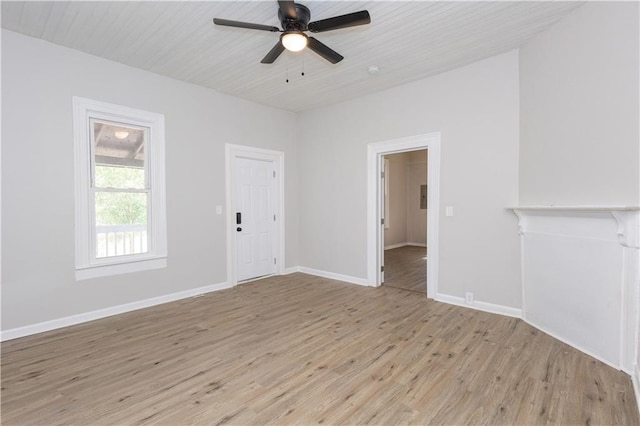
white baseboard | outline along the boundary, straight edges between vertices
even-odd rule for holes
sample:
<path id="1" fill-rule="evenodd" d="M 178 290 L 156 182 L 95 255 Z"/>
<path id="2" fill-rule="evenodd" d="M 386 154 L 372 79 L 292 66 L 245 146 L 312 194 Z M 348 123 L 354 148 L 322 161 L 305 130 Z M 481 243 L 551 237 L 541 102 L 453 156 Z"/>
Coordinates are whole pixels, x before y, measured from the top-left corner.
<path id="1" fill-rule="evenodd" d="M 405 243 L 401 243 L 389 245 L 385 245 L 384 250 L 390 250 L 392 249 L 404 247 L 408 245 L 406 242 Z"/>
<path id="2" fill-rule="evenodd" d="M 365 286 L 369 286 L 367 279 L 349 276 L 315 269 L 304 267 L 299 267 L 299 272 L 321 277 L 345 282 Z"/>
<path id="3" fill-rule="evenodd" d="M 616 365 L 606 360 L 578 345 L 566 339 L 546 330 L 542 327 L 531 321 L 526 319 L 521 309 L 498 305 L 486 302 L 476 301 L 472 304 L 467 304 L 464 298 L 438 293 L 434 299 L 437 301 L 497 314 L 523 319 L 527 323 L 539 330 L 564 343 L 614 368 L 625 372 L 631 375 L 631 372 L 625 371 L 620 365 Z M 640 371 L 636 365 L 632 378 L 634 382 L 634 390 L 640 406 Z"/>
<path id="4" fill-rule="evenodd" d="M 569 340 L 545 329 L 534 322 L 524 319 L 524 321 L 537 329 L 562 342 L 606 364 L 618 370 L 623 371 L 628 374 L 632 373 L 624 370 L 621 365 L 616 365 L 613 363 L 604 359 L 579 345 L 575 344 Z"/>
<path id="5" fill-rule="evenodd" d="M 639 413 L 640 415 L 640 371 L 639 367 L 637 363 L 634 363 L 633 374 L 631 375 L 633 387 Z"/>
<path id="6" fill-rule="evenodd" d="M 388 250 L 408 246 L 425 247 L 426 249 L 426 244 L 422 243 L 409 242 L 405 242 L 403 243 L 402 243 L 385 246 L 384 250 Z"/>
<path id="7" fill-rule="evenodd" d="M 474 309 L 486 312 L 518 318 L 522 318 L 522 310 L 520 309 L 475 300 L 473 304 L 467 304 L 464 298 L 440 293 L 437 293 L 434 299 L 437 301 L 441 302 Z"/>
<path id="8" fill-rule="evenodd" d="M 157 305 L 166 303 L 232 287 L 225 282 L 155 297 L 147 299 L 88 312 L 25 326 L 2 331 L 0 334 L 0 341 L 5 341 L 40 333 L 78 324 L 103 318 Z"/>
<path id="9" fill-rule="evenodd" d="M 578 345 L 549 331 L 533 322 L 526 319 L 521 309 L 513 308 L 475 300 L 473 304 L 467 304 L 464 298 L 438 293 L 435 298 L 436 301 L 447 303 L 468 308 L 476 309 L 481 311 L 508 316 L 521 319 L 535 328 L 568 345 L 616 369 L 624 371 L 629 374 L 631 373 L 624 370 L 620 365 L 616 365 L 606 360 Z M 634 383 L 636 398 L 640 398 L 639 387 L 635 387 L 636 385 L 640 385 L 640 372 L 636 367 L 635 372 Z"/>
<path id="10" fill-rule="evenodd" d="M 426 248 L 428 246 L 424 243 L 409 242 L 405 244 L 408 246 L 422 247 Z"/>
<path id="11" fill-rule="evenodd" d="M 296 266 L 297 267 L 292 267 L 286 268 L 282 271 L 281 275 L 288 275 L 293 273 L 300 272 L 300 268 Z"/>

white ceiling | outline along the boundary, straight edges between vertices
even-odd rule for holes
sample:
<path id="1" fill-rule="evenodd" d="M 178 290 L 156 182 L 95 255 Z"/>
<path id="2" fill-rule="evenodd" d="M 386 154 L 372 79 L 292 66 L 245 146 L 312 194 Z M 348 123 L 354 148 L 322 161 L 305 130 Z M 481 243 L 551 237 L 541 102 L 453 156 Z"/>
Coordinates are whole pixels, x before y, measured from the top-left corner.
<path id="1" fill-rule="evenodd" d="M 311 10 L 311 21 L 367 9 L 373 22 L 369 25 L 315 34 L 315 37 L 346 58 L 335 66 L 308 50 L 297 53 L 285 51 L 272 66 L 259 62 L 278 40 L 278 33 L 216 26 L 211 22 L 214 17 L 278 26 L 276 1 L 190 2 L 144 1 L 140 2 L 80 1 L 66 2 L 2 1 L 2 27 L 8 29 L 156 73 L 210 88 L 253 101 L 293 111 L 299 111 L 327 105 L 423 78 L 517 48 L 538 33 L 581 4 L 580 2 L 534 1 L 503 2 L 483 1 L 467 2 L 405 1 L 334 1 L 302 0 Z M 375 64 L 381 69 L 377 76 L 368 75 L 367 67 Z"/>

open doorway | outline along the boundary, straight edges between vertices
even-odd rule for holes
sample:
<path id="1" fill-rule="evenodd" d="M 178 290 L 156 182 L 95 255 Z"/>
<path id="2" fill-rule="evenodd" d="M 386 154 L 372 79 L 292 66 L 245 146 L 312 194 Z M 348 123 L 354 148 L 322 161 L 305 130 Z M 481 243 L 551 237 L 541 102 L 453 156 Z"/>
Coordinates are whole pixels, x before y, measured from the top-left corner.
<path id="1" fill-rule="evenodd" d="M 385 281 L 384 275 L 384 181 L 382 177 L 384 169 L 384 156 L 393 154 L 428 149 L 427 166 L 427 205 L 429 213 L 427 217 L 427 243 L 429 254 L 426 260 L 426 277 L 427 297 L 435 298 L 438 293 L 439 225 L 439 210 L 440 198 L 439 194 L 440 170 L 440 132 L 430 133 L 403 138 L 369 143 L 367 147 L 367 282 L 369 286 L 378 287 Z"/>
<path id="2" fill-rule="evenodd" d="M 383 156 L 384 178 L 384 188 L 382 192 L 384 208 L 384 248 L 382 252 L 384 269 L 384 280 L 382 284 L 386 286 L 426 294 L 427 290 L 426 264 L 427 260 L 427 240 L 428 192 L 427 179 L 428 149 L 388 154 Z"/>

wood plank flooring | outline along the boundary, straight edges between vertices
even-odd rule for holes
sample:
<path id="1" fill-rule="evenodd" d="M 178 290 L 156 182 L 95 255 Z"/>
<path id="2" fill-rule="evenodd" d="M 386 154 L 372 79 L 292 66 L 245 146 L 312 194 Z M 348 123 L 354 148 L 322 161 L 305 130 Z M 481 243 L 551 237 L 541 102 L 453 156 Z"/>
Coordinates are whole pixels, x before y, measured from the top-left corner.
<path id="1" fill-rule="evenodd" d="M 217 425 L 290 424 L 433 424 L 442 425 L 483 424 L 544 424 L 623 425 L 640 424 L 629 377 L 527 325 L 523 321 L 431 301 L 419 294 L 386 287 L 375 289 L 299 274 L 263 279 L 227 290 L 2 343 L 2 425 L 203 424 Z"/>
<path id="2" fill-rule="evenodd" d="M 397 288 L 424 293 L 426 293 L 426 257 L 427 251 L 426 247 L 407 246 L 386 250 L 384 251 L 385 278 L 384 286 Z"/>

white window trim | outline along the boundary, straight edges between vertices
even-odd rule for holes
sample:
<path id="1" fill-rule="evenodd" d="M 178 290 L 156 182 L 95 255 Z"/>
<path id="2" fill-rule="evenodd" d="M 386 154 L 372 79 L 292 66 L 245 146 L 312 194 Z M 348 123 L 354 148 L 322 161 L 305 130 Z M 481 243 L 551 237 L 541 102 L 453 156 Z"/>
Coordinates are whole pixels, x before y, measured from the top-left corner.
<path id="1" fill-rule="evenodd" d="M 165 157 L 164 115 L 160 114 L 73 96 L 75 185 L 76 280 L 80 280 L 166 267 L 167 248 L 166 233 Z M 150 224 L 149 236 L 151 244 L 149 253 L 96 259 L 92 254 L 93 246 L 93 233 L 91 216 L 93 212 L 89 195 L 91 178 L 90 119 L 97 119 L 121 122 L 149 128 L 149 141 L 153 144 L 148 147 L 149 175 L 151 189 Z"/>

